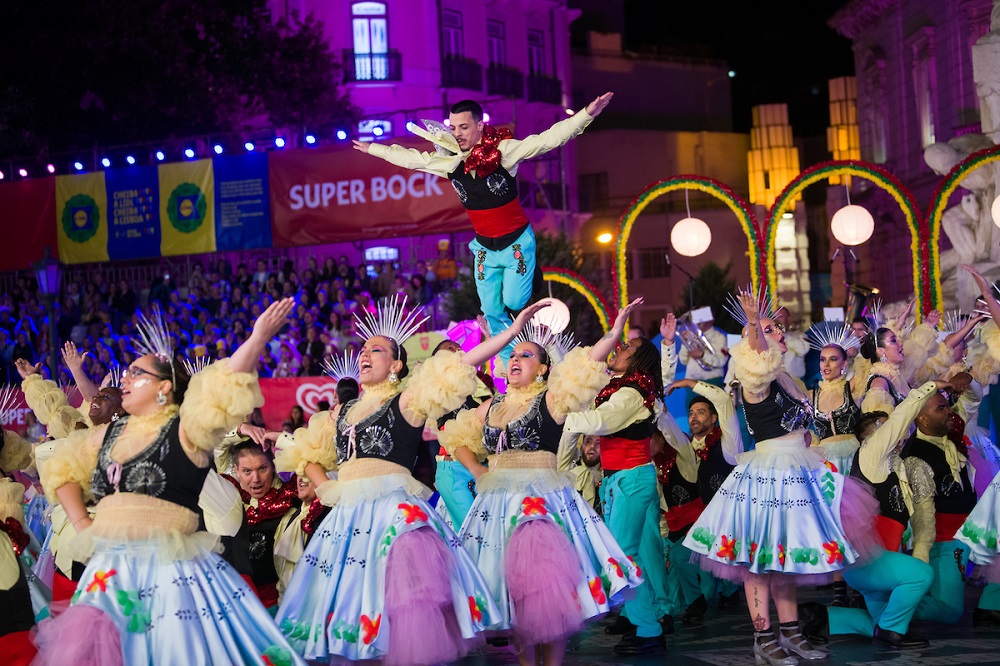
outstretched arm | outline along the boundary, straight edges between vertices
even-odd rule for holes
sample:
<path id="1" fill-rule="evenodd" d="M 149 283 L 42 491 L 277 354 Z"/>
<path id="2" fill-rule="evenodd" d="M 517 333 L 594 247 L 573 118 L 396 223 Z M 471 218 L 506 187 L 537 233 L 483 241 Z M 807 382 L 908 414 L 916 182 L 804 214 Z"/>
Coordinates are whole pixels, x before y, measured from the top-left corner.
<path id="1" fill-rule="evenodd" d="M 99 392 L 99 388 L 86 374 L 83 369 L 83 362 L 88 352 L 80 354 L 72 341 L 67 341 L 64 345 L 62 351 L 62 357 L 70 371 L 75 381 L 85 403 L 91 401 L 95 395 Z"/>
<path id="2" fill-rule="evenodd" d="M 294 299 L 286 298 L 271 304 L 257 319 L 250 336 L 244 344 L 237 348 L 229 360 L 230 369 L 234 372 L 247 373 L 255 370 L 259 358 L 263 352 L 267 343 L 278 333 L 285 324 L 294 304 Z"/>
<path id="3" fill-rule="evenodd" d="M 353 140 L 353 146 L 355 150 L 380 158 L 395 165 L 406 169 L 423 171 L 445 178 L 454 170 L 461 158 L 460 156 L 445 156 L 396 145 L 389 145 L 373 142 L 364 142 Z"/>
<path id="4" fill-rule="evenodd" d="M 582 133 L 585 129 L 606 107 L 613 97 L 613 93 L 608 92 L 595 99 L 584 109 L 572 116 L 556 123 L 546 131 L 526 137 L 522 140 L 512 139 L 502 141 L 499 147 L 502 155 L 501 163 L 512 175 L 516 175 L 516 167 L 520 162 L 559 147 Z"/>
<path id="5" fill-rule="evenodd" d="M 621 337 L 626 323 L 632 311 L 644 302 L 643 298 L 639 297 L 623 308 L 619 309 L 616 319 L 610 331 L 606 334 L 596 343 L 592 347 L 590 353 L 590 358 L 597 362 L 605 362 L 610 354 L 614 349 Z"/>
<path id="6" fill-rule="evenodd" d="M 514 340 L 535 313 L 551 304 L 553 299 L 543 299 L 521 311 L 511 326 L 500 333 L 484 340 L 462 357 L 462 363 L 476 367 L 483 364 L 498 353 Z"/>
<path id="7" fill-rule="evenodd" d="M 990 314 L 994 321 L 1000 326 L 1000 304 L 994 296 L 992 288 L 983 276 L 970 266 L 962 264 L 962 268 L 971 274 L 981 292 Z"/>
<path id="8" fill-rule="evenodd" d="M 751 291 L 744 291 L 740 290 L 738 294 L 738 298 L 747 318 L 747 340 L 751 349 L 758 352 L 766 352 L 768 349 L 768 344 L 759 321 L 759 304 L 756 295 Z"/>

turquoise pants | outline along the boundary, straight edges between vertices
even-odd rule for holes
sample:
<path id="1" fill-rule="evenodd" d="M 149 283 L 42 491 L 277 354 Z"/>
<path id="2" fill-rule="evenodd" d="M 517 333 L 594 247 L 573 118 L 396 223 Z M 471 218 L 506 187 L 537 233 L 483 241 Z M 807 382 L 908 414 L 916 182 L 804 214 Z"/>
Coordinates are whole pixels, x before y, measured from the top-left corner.
<path id="1" fill-rule="evenodd" d="M 964 590 L 965 584 L 962 576 L 968 562 L 969 547 L 958 539 L 935 543 L 930 552 L 930 565 L 934 571 L 934 580 L 927 594 L 921 601 L 916 612 L 917 619 L 952 624 L 960 620 L 964 611 Z"/>
<path id="2" fill-rule="evenodd" d="M 468 244 L 474 259 L 474 278 L 482 310 L 487 320 L 492 335 L 498 335 L 509 326 L 511 321 L 506 310 L 517 312 L 525 307 L 530 299 L 536 262 L 535 256 L 536 240 L 530 225 L 512 244 L 502 250 L 496 251 L 488 249 L 474 239 Z M 505 365 L 512 350 L 508 345 L 500 354 Z"/>
<path id="3" fill-rule="evenodd" d="M 634 598 L 625 602 L 625 615 L 637 628 L 637 637 L 654 637 L 662 634 L 662 629 L 658 621 L 655 592 L 647 570 L 657 566 L 664 567 L 665 560 L 660 539 L 655 540 L 661 544 L 658 561 L 644 562 L 641 544 L 647 523 L 658 524 L 659 502 L 656 486 L 657 481 L 654 468 L 650 463 L 628 470 L 619 471 L 606 478 L 600 488 L 605 520 L 610 531 L 626 555 L 632 558 L 642 571 L 645 581 L 636 588 Z"/>
<path id="4" fill-rule="evenodd" d="M 830 634 L 857 634 L 871 638 L 875 624 L 885 630 L 906 634 L 911 620 L 934 581 L 934 571 L 930 565 L 911 556 L 896 552 L 883 551 L 878 557 L 864 565 L 851 567 L 843 571 L 844 581 L 864 596 L 867 609 L 843 607 L 830 607 L 828 611 Z"/>
<path id="5" fill-rule="evenodd" d="M 985 586 L 977 608 L 988 610 L 1000 610 L 1000 584 L 990 583 Z"/>
<path id="6" fill-rule="evenodd" d="M 474 483 L 474 477 L 460 462 L 453 460 L 440 460 L 436 463 L 435 486 L 445 504 L 456 531 L 460 529 L 474 500 L 474 495 L 470 487 L 470 483 Z"/>
<path id="7" fill-rule="evenodd" d="M 703 596 L 708 603 L 718 594 L 729 596 L 739 589 L 736 584 L 716 577 L 703 570 L 691 561 L 692 552 L 683 545 L 683 537 L 674 543 L 665 538 L 665 545 L 668 549 L 669 564 L 668 573 L 668 589 L 672 607 L 678 610 L 688 608 L 699 596 Z"/>

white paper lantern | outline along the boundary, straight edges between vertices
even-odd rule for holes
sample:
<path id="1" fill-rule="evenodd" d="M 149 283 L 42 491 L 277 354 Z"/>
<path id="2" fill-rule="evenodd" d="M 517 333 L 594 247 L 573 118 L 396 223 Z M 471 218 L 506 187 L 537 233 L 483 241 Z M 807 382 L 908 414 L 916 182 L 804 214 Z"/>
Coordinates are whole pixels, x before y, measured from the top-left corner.
<path id="1" fill-rule="evenodd" d="M 557 334 L 562 332 L 567 328 L 570 321 L 570 311 L 567 305 L 562 301 L 558 299 L 551 299 L 551 305 L 540 310 L 531 319 L 537 324 L 543 325 L 550 329 L 552 332 Z"/>
<path id="2" fill-rule="evenodd" d="M 849 205 L 842 208 L 835 213 L 831 221 L 831 230 L 837 241 L 847 246 L 857 246 L 869 240 L 874 232 L 874 220 L 871 214 L 863 207 L 856 205 Z"/>
<path id="3" fill-rule="evenodd" d="M 1000 227 L 1000 196 L 996 197 L 991 206 L 991 214 L 994 224 Z"/>
<path id="4" fill-rule="evenodd" d="M 711 244 L 712 236 L 710 228 L 703 220 L 691 217 L 680 219 L 671 230 L 670 238 L 672 247 L 678 254 L 688 257 L 694 257 L 703 254 Z"/>

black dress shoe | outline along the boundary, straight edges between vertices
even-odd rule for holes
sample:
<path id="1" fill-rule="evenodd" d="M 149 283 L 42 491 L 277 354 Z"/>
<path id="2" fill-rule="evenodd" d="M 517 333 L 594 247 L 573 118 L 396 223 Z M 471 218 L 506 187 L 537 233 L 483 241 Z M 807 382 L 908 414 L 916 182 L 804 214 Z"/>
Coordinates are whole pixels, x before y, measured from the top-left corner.
<path id="1" fill-rule="evenodd" d="M 993 628 L 1000 627 L 1000 611 L 978 608 L 973 610 L 973 626 L 977 628 Z"/>
<path id="2" fill-rule="evenodd" d="M 661 654 L 666 651 L 665 639 L 662 635 L 654 637 L 640 637 L 633 634 L 625 637 L 617 644 L 613 648 L 614 654 L 623 655 Z"/>
<path id="3" fill-rule="evenodd" d="M 874 629 L 873 643 L 877 645 L 881 645 L 895 650 L 928 648 L 929 644 L 927 640 L 919 636 L 910 633 L 904 634 L 883 629 L 876 625 Z"/>
<path id="4" fill-rule="evenodd" d="M 726 596 L 720 595 L 717 607 L 721 609 L 735 608 L 739 602 L 739 597 L 740 591 L 738 590 L 730 595 Z"/>
<path id="5" fill-rule="evenodd" d="M 672 634 L 675 632 L 674 621 L 673 617 L 670 615 L 665 615 L 658 619 L 664 635 Z"/>
<path id="6" fill-rule="evenodd" d="M 801 632 L 808 641 L 815 645 L 824 645 L 828 644 L 827 634 L 829 625 L 827 608 L 821 604 L 813 602 L 798 604 L 798 613 Z"/>
<path id="7" fill-rule="evenodd" d="M 707 603 L 705 597 L 700 595 L 696 600 L 689 605 L 681 621 L 686 625 L 697 625 L 702 623 L 707 609 Z"/>
<path id="8" fill-rule="evenodd" d="M 605 628 L 605 633 L 608 635 L 627 635 L 635 632 L 636 628 L 627 618 L 621 615 L 618 615 L 613 624 Z"/>

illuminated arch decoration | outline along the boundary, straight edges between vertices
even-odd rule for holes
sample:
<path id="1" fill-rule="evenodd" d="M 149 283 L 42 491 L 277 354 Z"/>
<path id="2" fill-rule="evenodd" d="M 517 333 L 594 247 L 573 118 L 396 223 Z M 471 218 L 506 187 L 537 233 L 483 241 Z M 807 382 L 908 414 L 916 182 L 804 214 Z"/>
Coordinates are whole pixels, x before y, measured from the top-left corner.
<path id="1" fill-rule="evenodd" d="M 671 178 L 659 181 L 650 185 L 630 203 L 621 216 L 618 226 L 615 259 L 613 266 L 613 282 L 616 288 L 616 300 L 621 308 L 628 304 L 626 272 L 626 248 L 633 225 L 646 206 L 659 196 L 675 190 L 688 189 L 704 192 L 724 202 L 735 214 L 748 241 L 751 280 L 755 289 L 764 279 L 763 247 L 761 243 L 762 237 L 758 232 L 758 224 L 750 206 L 730 188 L 723 183 L 707 177 L 694 175 L 678 175 Z"/>
<path id="2" fill-rule="evenodd" d="M 776 200 L 768 214 L 764 229 L 768 283 L 771 294 L 777 294 L 777 274 L 775 268 L 775 240 L 778 224 L 790 201 L 797 197 L 807 186 L 836 175 L 856 176 L 870 181 L 891 195 L 904 213 L 911 236 L 911 252 L 913 268 L 913 284 L 921 309 L 917 312 L 918 322 L 922 313 L 941 306 L 940 277 L 934 278 L 931 270 L 930 245 L 931 236 L 913 196 L 905 186 L 886 170 L 868 162 L 849 160 L 839 160 L 820 163 L 805 170 L 789 183 Z"/>
<path id="3" fill-rule="evenodd" d="M 927 215 L 927 224 L 929 235 L 928 261 L 927 266 L 933 288 L 939 296 L 942 292 L 940 278 L 940 247 L 941 219 L 948 205 L 950 197 L 960 185 L 961 181 L 971 172 L 987 164 L 1000 160 L 1000 146 L 995 146 L 974 153 L 958 164 L 945 176 L 932 198 Z"/>
<path id="4" fill-rule="evenodd" d="M 541 268 L 544 280 L 565 285 L 580 293 L 587 301 L 595 311 L 602 329 L 605 333 L 609 331 L 611 325 L 610 316 L 611 310 L 610 306 L 598 289 L 581 275 L 571 270 L 550 266 Z"/>

